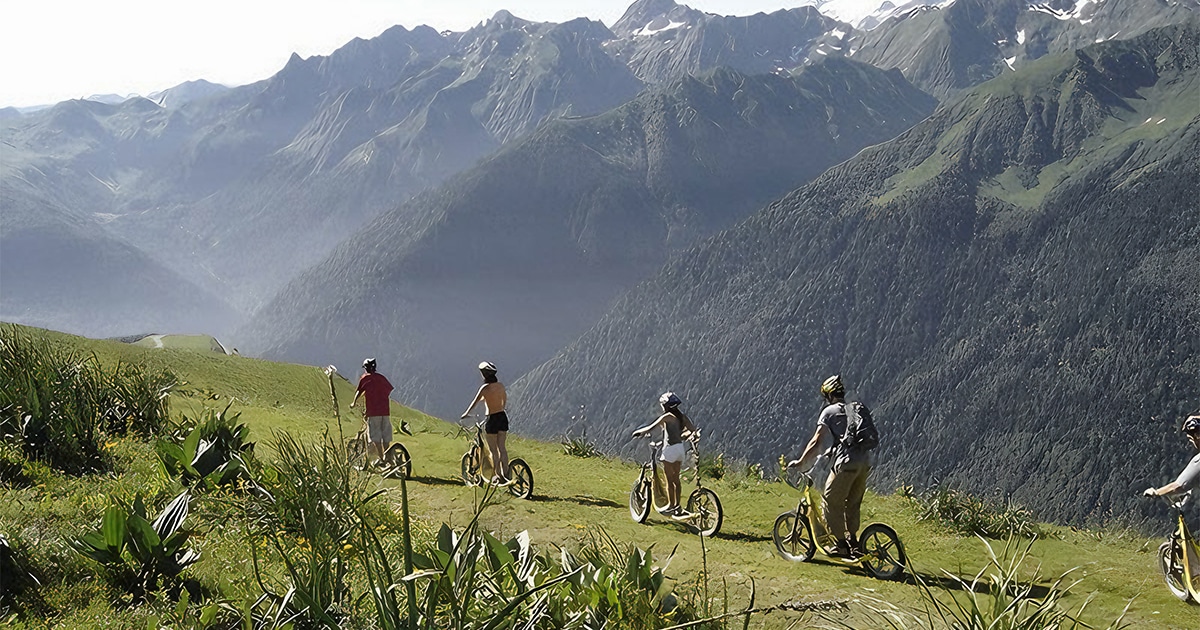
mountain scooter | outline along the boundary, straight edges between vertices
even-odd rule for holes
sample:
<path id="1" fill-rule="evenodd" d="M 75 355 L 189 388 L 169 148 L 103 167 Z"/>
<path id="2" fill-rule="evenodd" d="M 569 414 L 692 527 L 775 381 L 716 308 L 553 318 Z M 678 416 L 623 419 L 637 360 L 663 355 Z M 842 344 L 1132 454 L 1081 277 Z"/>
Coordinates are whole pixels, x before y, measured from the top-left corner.
<path id="1" fill-rule="evenodd" d="M 380 473 L 386 478 L 410 478 L 412 471 L 412 464 L 410 454 L 400 442 L 394 442 L 384 453 L 383 458 L 378 464 Z M 363 424 L 356 436 L 348 440 L 346 445 L 348 460 L 351 464 L 361 469 L 366 468 L 370 444 L 368 440 L 367 427 L 367 420 L 364 407 Z M 406 429 L 406 425 L 402 424 L 402 432 L 411 435 Z"/>
<path id="2" fill-rule="evenodd" d="M 898 578 L 904 571 L 907 561 L 903 545 L 894 529 L 882 523 L 873 523 L 864 528 L 860 535 L 856 557 L 846 558 L 832 555 L 829 550 L 836 547 L 836 539 L 828 530 L 821 507 L 822 495 L 815 489 L 812 478 L 806 473 L 799 473 L 799 480 L 793 479 L 791 474 L 785 476 L 785 482 L 802 493 L 796 510 L 786 512 L 778 516 L 773 527 L 773 538 L 775 546 L 782 557 L 790 561 L 803 562 L 812 559 L 818 549 L 833 559 L 847 565 L 859 565 L 877 579 L 890 580 Z"/>
<path id="3" fill-rule="evenodd" d="M 467 487 L 482 485 L 494 475 L 494 466 L 489 449 L 484 441 L 483 430 L 486 420 L 479 420 L 475 425 L 475 434 L 467 452 L 462 456 L 460 464 L 461 477 Z M 534 486 L 533 474 L 529 466 L 523 459 L 516 458 L 509 461 L 510 482 L 506 486 L 510 494 L 517 498 L 528 499 L 532 497 Z M 460 431 L 466 434 L 466 429 L 460 427 Z"/>
<path id="4" fill-rule="evenodd" d="M 661 515 L 668 506 L 668 497 L 665 476 L 660 470 L 659 462 L 662 446 L 662 441 L 650 442 L 651 457 L 649 462 L 643 464 L 639 478 L 633 485 L 630 492 L 629 503 L 631 518 L 638 523 L 645 523 L 651 511 L 651 505 Z M 697 457 L 697 462 L 695 478 L 696 488 L 688 497 L 686 510 L 687 514 L 679 516 L 671 516 L 672 520 L 686 522 L 704 536 L 712 536 L 719 532 L 723 521 L 723 512 L 719 498 L 713 490 L 702 487 L 699 471 L 696 440 L 687 440 L 690 446 L 689 453 Z"/>
<path id="5" fill-rule="evenodd" d="M 1200 560 L 1200 546 L 1192 536 L 1184 518 L 1183 508 L 1192 493 L 1188 492 L 1176 501 L 1167 496 L 1161 497 L 1170 507 L 1176 516 L 1177 525 L 1169 540 L 1165 541 L 1158 549 L 1158 564 L 1168 588 L 1174 596 L 1184 602 L 1191 601 L 1200 602 L 1200 569 L 1197 565 Z"/>

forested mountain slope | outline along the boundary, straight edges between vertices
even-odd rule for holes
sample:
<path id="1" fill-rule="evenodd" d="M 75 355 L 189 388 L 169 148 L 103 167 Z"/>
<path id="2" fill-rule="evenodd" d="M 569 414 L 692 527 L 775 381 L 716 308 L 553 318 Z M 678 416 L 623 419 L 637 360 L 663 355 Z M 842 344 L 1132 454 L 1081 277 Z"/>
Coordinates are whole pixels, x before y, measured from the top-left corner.
<path id="1" fill-rule="evenodd" d="M 652 417 L 656 395 L 667 388 L 679 392 L 711 445 L 736 455 L 772 463 L 781 453 L 796 454 L 811 433 L 819 405 L 817 386 L 828 374 L 843 373 L 854 397 L 873 407 L 884 441 L 872 483 L 887 490 L 894 483 L 949 481 L 980 491 L 1000 490 L 1052 519 L 1081 521 L 1137 512 L 1141 487 L 1173 478 L 1186 460 L 1177 422 L 1200 405 L 1200 103 L 1200 29 L 1195 22 L 1044 59 L 969 91 L 896 140 L 869 150 L 692 250 L 677 255 L 658 274 L 626 295 L 585 336 L 511 387 L 510 404 L 516 424 L 544 437 L 562 432 L 564 419 L 585 410 L 593 437 L 610 449 L 629 444 L 629 431 Z"/>
<path id="2" fill-rule="evenodd" d="M 810 68 L 797 77 L 747 76 L 725 70 L 679 80 L 599 117 L 557 121 L 494 155 L 470 171 L 371 223 L 326 260 L 289 285 L 238 337 L 238 346 L 271 357 L 311 363 L 354 363 L 375 355 L 405 402 L 442 415 L 456 414 L 477 385 L 473 366 L 483 359 L 496 361 L 510 379 L 539 364 L 588 328 L 619 293 L 658 268 L 670 253 L 733 223 L 763 204 L 867 146 L 890 138 L 924 118 L 936 103 L 898 75 L 839 58 Z"/>

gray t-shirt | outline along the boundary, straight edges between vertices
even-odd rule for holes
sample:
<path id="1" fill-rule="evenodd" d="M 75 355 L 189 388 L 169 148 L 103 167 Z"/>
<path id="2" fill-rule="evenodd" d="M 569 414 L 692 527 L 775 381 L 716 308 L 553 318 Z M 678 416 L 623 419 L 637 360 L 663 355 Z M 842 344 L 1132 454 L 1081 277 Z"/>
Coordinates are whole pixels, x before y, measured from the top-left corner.
<path id="1" fill-rule="evenodd" d="M 1200 484 L 1200 454 L 1197 454 L 1188 464 L 1178 477 L 1176 482 L 1181 488 L 1174 494 L 1182 494 L 1194 489 Z"/>
<path id="2" fill-rule="evenodd" d="M 834 457 L 834 467 L 850 463 L 857 463 L 861 462 L 872 465 L 871 452 L 866 450 L 857 450 L 848 454 L 843 454 L 837 449 L 837 445 L 845 434 L 847 422 L 847 418 L 843 403 L 836 403 L 826 406 L 820 416 L 818 422 L 819 426 L 824 426 L 829 430 L 834 442 L 833 451 L 830 455 Z"/>

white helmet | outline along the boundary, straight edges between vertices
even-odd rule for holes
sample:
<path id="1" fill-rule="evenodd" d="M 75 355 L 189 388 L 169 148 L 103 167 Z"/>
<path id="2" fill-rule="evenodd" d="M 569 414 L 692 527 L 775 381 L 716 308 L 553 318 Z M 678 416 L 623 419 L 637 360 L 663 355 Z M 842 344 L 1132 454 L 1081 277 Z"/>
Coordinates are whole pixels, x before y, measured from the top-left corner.
<path id="1" fill-rule="evenodd" d="M 659 403 L 666 408 L 675 407 L 681 404 L 681 400 L 674 392 L 664 392 L 659 398 Z"/>
<path id="2" fill-rule="evenodd" d="M 478 369 L 483 372 L 488 372 L 497 373 L 497 367 L 492 363 L 487 361 L 483 361 L 478 365 Z"/>

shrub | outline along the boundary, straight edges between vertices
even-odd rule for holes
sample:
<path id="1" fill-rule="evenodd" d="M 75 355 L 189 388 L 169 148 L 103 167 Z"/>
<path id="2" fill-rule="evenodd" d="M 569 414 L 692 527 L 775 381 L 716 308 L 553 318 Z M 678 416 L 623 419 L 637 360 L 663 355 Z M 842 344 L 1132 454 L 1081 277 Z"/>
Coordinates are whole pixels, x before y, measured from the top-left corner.
<path id="1" fill-rule="evenodd" d="M 730 468 L 726 463 L 724 453 L 715 453 L 708 451 L 700 451 L 697 463 L 697 470 L 703 477 L 718 480 L 724 477 L 730 472 Z"/>
<path id="2" fill-rule="evenodd" d="M 70 540 L 71 546 L 81 554 L 101 564 L 110 584 L 129 594 L 135 604 L 144 601 L 161 586 L 176 587 L 181 585 L 179 581 L 180 572 L 199 559 L 199 553 L 185 546 L 192 531 L 182 527 L 189 511 L 190 495 L 186 491 L 176 497 L 153 522 L 150 521 L 141 494 L 129 505 L 119 501 L 105 509 L 99 529 Z"/>
<path id="3" fill-rule="evenodd" d="M 249 460 L 253 456 L 254 444 L 248 441 L 249 427 L 244 424 L 235 424 L 240 414 L 229 414 L 229 405 L 223 410 L 206 409 L 198 422 L 185 417 L 182 427 L 193 426 L 178 443 L 171 439 L 160 439 L 154 447 L 168 476 L 178 478 L 186 485 L 212 488 L 230 484 L 239 479 L 249 479 Z"/>
<path id="4" fill-rule="evenodd" d="M 273 444 L 277 459 L 264 467 L 261 482 L 269 492 L 265 501 L 251 504 L 260 506 L 252 515 L 252 535 L 268 542 L 281 560 L 288 577 L 288 586 L 262 584 L 264 596 L 243 610 L 243 615 L 257 627 L 278 627 L 294 621 L 325 627 L 336 627 L 349 617 L 351 600 L 348 573 L 360 527 L 367 523 L 374 529 L 384 517 L 367 505 L 379 493 L 367 494 L 367 477 L 352 468 L 345 451 L 326 433 L 321 440 L 307 444 L 286 433 L 275 433 Z M 253 559 L 257 568 L 260 561 L 256 554 Z"/>
<path id="5" fill-rule="evenodd" d="M 910 499 L 919 509 L 919 519 L 939 523 L 960 534 L 973 535 L 996 539 L 1012 536 L 1031 538 L 1041 535 L 1040 528 L 1032 512 L 1008 500 L 990 501 L 944 485 L 940 485 L 920 494 L 916 494 L 908 487 L 900 494 Z"/>
<path id="6" fill-rule="evenodd" d="M 18 606 L 19 598 L 27 592 L 35 591 L 41 584 L 31 567 L 27 555 L 19 545 L 8 540 L 4 535 L 0 533 L 0 577 L 0 611 L 0 617 L 6 616 L 8 610 Z"/>
<path id="7" fill-rule="evenodd" d="M 160 432 L 168 416 L 167 397 L 175 379 L 167 372 L 153 374 L 142 366 L 120 363 L 110 372 L 104 370 L 96 357 L 61 348 L 22 332 L 14 326 L 0 327 L 0 439 L 17 444 L 26 458 L 39 461 L 68 474 L 79 474 L 103 468 L 105 463 L 102 450 L 103 434 L 121 435 L 130 432 L 144 437 Z"/>
<path id="8" fill-rule="evenodd" d="M 580 436 L 576 437 L 566 437 L 562 442 L 564 453 L 570 456 L 585 458 L 598 457 L 603 455 L 592 442 L 587 438 L 586 427 Z"/>

